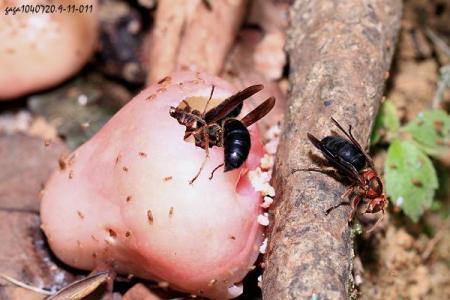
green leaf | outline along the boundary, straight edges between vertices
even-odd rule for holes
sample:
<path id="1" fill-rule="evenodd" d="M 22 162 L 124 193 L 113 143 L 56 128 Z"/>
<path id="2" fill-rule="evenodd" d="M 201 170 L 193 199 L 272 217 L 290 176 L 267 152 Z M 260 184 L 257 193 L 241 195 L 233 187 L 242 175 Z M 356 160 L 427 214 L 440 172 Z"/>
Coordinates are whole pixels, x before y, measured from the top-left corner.
<path id="1" fill-rule="evenodd" d="M 390 101 L 386 100 L 382 104 L 376 118 L 371 138 L 371 145 L 378 143 L 381 139 L 385 139 L 389 141 L 393 139 L 397 134 L 400 126 L 400 122 L 398 116 L 395 106 Z"/>
<path id="2" fill-rule="evenodd" d="M 414 141 L 421 149 L 430 155 L 435 156 L 439 156 L 450 151 L 450 117 L 444 110 L 431 110 L 420 114 L 416 118 L 406 125 L 404 129 L 411 134 Z"/>
<path id="3" fill-rule="evenodd" d="M 385 167 L 385 177 L 387 193 L 393 203 L 401 208 L 416 223 L 425 210 L 431 207 L 435 192 L 438 186 L 438 182 L 435 169 L 429 157 L 424 153 L 411 141 L 403 141 L 395 139 L 389 147 Z"/>

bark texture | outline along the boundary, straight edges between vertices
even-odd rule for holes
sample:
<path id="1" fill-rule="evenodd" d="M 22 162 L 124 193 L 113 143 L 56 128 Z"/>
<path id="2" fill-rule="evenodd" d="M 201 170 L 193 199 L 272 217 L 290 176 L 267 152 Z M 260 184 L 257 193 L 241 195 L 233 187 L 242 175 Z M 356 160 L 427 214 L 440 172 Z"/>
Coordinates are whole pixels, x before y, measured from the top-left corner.
<path id="1" fill-rule="evenodd" d="M 278 151 L 273 182 L 277 192 L 277 200 L 270 210 L 273 216 L 262 286 L 264 299 L 348 299 L 352 288 L 352 237 L 347 221 L 350 211 L 349 207 L 340 207 L 326 216 L 323 211 L 339 202 L 345 189 L 344 185 L 330 177 L 320 173 L 304 172 L 290 173 L 294 168 L 319 167 L 311 160 L 318 153 L 306 137 L 307 131 L 320 138 L 338 130 L 330 121 L 331 115 L 345 127 L 349 124 L 354 126 L 353 134 L 365 147 L 383 93 L 384 83 L 391 61 L 400 24 L 401 0 L 362 0 L 344 1 L 334 0 L 314 1 L 296 0 L 290 9 L 290 29 L 288 33 L 287 48 L 290 59 L 290 93 L 283 133 Z"/>

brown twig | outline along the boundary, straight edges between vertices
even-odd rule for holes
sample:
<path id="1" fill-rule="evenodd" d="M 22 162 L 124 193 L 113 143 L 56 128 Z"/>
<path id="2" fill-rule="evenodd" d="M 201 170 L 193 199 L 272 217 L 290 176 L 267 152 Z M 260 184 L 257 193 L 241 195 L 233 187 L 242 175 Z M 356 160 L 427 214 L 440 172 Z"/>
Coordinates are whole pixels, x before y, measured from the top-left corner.
<path id="1" fill-rule="evenodd" d="M 171 73 L 176 68 L 176 59 L 180 43 L 180 37 L 182 34 L 185 21 L 194 1 L 172 0 L 164 0 L 158 1 L 158 5 L 155 18 L 155 24 L 151 34 L 151 40 L 149 48 L 148 75 L 147 82 L 152 83 L 157 81 Z"/>
<path id="2" fill-rule="evenodd" d="M 157 9 L 155 23 L 149 48 L 148 83 L 152 83 L 162 78 L 175 70 L 184 69 L 193 69 L 216 74 L 222 69 L 225 58 L 235 40 L 239 28 L 243 20 L 247 5 L 247 0 L 237 0 L 233 1 L 221 0 L 212 1 L 209 9 L 202 1 L 194 0 L 189 1 L 181 0 L 159 0 Z"/>
<path id="3" fill-rule="evenodd" d="M 308 131 L 320 137 L 328 135 L 334 128 L 330 120 L 331 115 L 343 124 L 353 124 L 356 138 L 365 146 L 382 96 L 384 84 L 394 50 L 400 24 L 401 2 L 397 0 L 365 1 L 360 0 L 346 1 L 333 0 L 319 1 L 294 1 L 290 11 L 290 28 L 287 47 L 290 57 L 290 81 L 291 91 L 287 106 L 284 128 L 277 155 L 273 183 L 277 192 L 277 198 L 270 210 L 273 217 L 262 285 L 264 299 L 310 299 L 314 297 L 321 299 L 348 299 L 352 285 L 351 271 L 353 251 L 351 234 L 347 221 L 350 210 L 346 206 L 335 210 L 327 216 L 323 211 L 341 201 L 340 196 L 345 188 L 341 183 L 328 176 L 318 173 L 298 172 L 290 176 L 292 169 L 314 167 L 309 154 L 314 149 L 305 137 Z"/>

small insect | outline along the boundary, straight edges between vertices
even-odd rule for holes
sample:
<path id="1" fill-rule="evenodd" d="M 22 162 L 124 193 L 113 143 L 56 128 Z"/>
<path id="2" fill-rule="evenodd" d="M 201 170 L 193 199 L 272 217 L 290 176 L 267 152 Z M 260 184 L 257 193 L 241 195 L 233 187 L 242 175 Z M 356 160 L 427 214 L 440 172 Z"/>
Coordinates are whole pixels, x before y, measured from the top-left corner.
<path id="1" fill-rule="evenodd" d="M 174 118 L 182 125 L 186 127 L 184 139 L 194 136 L 195 141 L 195 145 L 205 149 L 205 158 L 198 172 L 189 183 L 192 184 L 199 176 L 209 156 L 209 148 L 216 146 L 224 148 L 224 163 L 216 167 L 211 174 L 210 179 L 212 179 L 214 172 L 218 169 L 223 166 L 225 172 L 238 168 L 244 163 L 248 156 L 251 146 L 250 134 L 247 127 L 253 124 L 266 115 L 273 107 L 275 103 L 275 97 L 270 97 L 240 120 L 236 119 L 243 107 L 243 102 L 250 97 L 263 89 L 263 85 L 253 85 L 231 96 L 223 101 L 215 107 L 207 111 L 207 107 L 212 97 L 214 90 L 213 85 L 210 96 L 202 112 L 192 109 L 187 102 L 183 100 L 184 107 L 171 107 L 169 113 Z"/>
<path id="2" fill-rule="evenodd" d="M 364 213 L 376 213 L 382 211 L 382 215 L 370 230 L 371 230 L 380 222 L 384 215 L 385 210 L 388 204 L 384 193 L 383 184 L 374 167 L 373 161 L 356 140 L 351 133 L 352 128 L 350 125 L 347 133 L 338 122 L 333 118 L 331 118 L 334 124 L 344 133 L 347 138 L 340 136 L 327 136 L 321 140 L 319 140 L 311 134 L 307 133 L 308 138 L 315 147 L 320 150 L 330 164 L 343 176 L 350 180 L 352 184 L 343 195 L 342 198 L 350 196 L 350 202 L 342 202 L 328 209 L 326 215 L 332 210 L 344 204 L 350 204 L 352 209 L 351 213 L 349 217 L 349 223 L 353 218 L 361 199 L 365 199 L 369 202 Z M 302 170 L 324 172 L 320 169 L 295 169 L 292 173 Z"/>

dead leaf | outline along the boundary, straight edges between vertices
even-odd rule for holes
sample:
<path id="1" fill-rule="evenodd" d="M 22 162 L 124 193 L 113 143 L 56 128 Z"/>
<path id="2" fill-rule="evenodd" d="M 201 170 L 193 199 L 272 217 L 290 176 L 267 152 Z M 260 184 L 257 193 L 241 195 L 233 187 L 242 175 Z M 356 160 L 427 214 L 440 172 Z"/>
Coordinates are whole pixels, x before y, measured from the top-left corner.
<path id="1" fill-rule="evenodd" d="M 44 139 L 29 136 L 22 134 L 0 134 L 0 209 L 19 210 L 38 212 L 40 203 L 39 200 L 39 193 L 52 172 L 52 170 L 56 168 L 58 159 L 63 153 L 68 153 L 64 144 L 58 140 L 54 140 L 46 146 Z"/>
<path id="2" fill-rule="evenodd" d="M 95 290 L 102 284 L 106 282 L 109 276 L 109 272 L 101 272 L 94 274 L 92 274 L 80 280 L 74 282 L 60 290 L 56 294 L 49 297 L 48 300 L 77 300 L 82 299 L 90 294 Z"/>
<path id="3" fill-rule="evenodd" d="M 73 275 L 67 272 L 60 267 L 49 254 L 42 234 L 39 229 L 40 223 L 39 217 L 35 214 L 25 212 L 9 211 L 0 210 L 0 234 L 1 238 L 0 249 L 0 273 L 4 274 L 28 285 L 45 290 L 54 291 L 63 287 L 76 278 Z M 42 295 L 38 294 L 17 286 L 3 279 L 0 279 L 0 297 L 2 300 L 31 299 L 43 299 Z"/>

